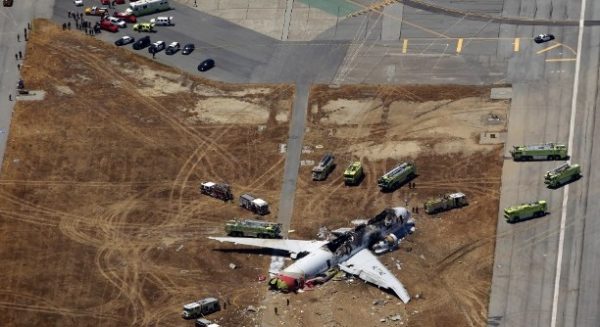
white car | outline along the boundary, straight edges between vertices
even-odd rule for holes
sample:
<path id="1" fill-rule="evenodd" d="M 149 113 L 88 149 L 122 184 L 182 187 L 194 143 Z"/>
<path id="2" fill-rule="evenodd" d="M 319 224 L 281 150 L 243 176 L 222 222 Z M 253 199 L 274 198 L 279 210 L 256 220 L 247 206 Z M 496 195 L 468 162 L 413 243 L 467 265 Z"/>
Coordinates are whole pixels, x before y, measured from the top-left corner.
<path id="1" fill-rule="evenodd" d="M 179 42 L 172 42 L 167 46 L 166 51 L 165 49 L 167 55 L 171 55 L 174 54 L 179 51 L 181 47 Z"/>
<path id="2" fill-rule="evenodd" d="M 107 18 L 110 22 L 116 25 L 121 28 L 125 28 L 127 26 L 125 21 L 121 19 L 117 18 L 113 16 L 111 16 Z"/>
<path id="3" fill-rule="evenodd" d="M 161 51 L 165 49 L 165 42 L 163 41 L 158 41 L 154 43 L 148 48 L 149 53 L 156 53 Z"/>
<path id="4" fill-rule="evenodd" d="M 76 6 L 83 6 L 83 0 L 73 0 L 73 4 Z"/>

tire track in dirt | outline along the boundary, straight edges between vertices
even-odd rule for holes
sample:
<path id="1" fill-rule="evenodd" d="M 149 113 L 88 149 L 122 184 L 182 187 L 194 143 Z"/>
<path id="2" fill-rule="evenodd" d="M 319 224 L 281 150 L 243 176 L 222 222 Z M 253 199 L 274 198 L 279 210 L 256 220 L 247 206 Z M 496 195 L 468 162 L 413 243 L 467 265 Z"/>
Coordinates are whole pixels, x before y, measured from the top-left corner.
<path id="1" fill-rule="evenodd" d="M 20 310 L 30 312 L 53 314 L 75 317 L 86 317 L 116 321 L 114 322 L 121 321 L 119 316 L 107 314 L 99 314 L 82 309 L 76 309 L 61 307 L 50 303 L 48 298 L 44 298 L 22 292 L 18 292 L 7 289 L 0 289 L 0 298 L 11 298 L 13 301 L 4 301 L 0 300 L 0 308 L 2 308 L 19 311 Z M 26 302 L 32 303 L 34 304 L 26 304 Z"/>

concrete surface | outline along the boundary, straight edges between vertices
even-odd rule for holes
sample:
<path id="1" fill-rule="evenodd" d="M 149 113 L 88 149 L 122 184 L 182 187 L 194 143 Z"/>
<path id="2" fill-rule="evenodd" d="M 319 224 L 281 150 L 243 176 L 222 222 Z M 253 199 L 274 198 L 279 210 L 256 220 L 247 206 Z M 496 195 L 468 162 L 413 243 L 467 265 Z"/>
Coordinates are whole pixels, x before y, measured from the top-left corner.
<path id="1" fill-rule="evenodd" d="M 16 86 L 20 76 L 17 67 L 17 63 L 22 64 L 21 60 L 15 60 L 15 54 L 21 51 L 24 57 L 26 56 L 25 49 L 26 45 L 23 29 L 27 27 L 27 23 L 32 21 L 33 17 L 44 17 L 49 18 L 52 14 L 53 0 L 27 0 L 25 1 L 14 1 L 13 7 L 1 7 L 0 18 L 0 61 L 2 68 L 2 74 L 0 74 L 0 168 L 2 165 L 6 144 L 8 137 L 13 108 L 16 98 Z M 17 34 L 20 34 L 20 42 L 17 41 Z M 13 101 L 9 101 L 9 95 L 13 96 Z"/>
<path id="2" fill-rule="evenodd" d="M 509 123 L 507 145 L 555 141 L 568 143 L 570 119 L 574 119 L 572 162 L 579 163 L 586 172 L 584 178 L 559 190 L 547 190 L 542 183 L 543 172 L 560 165 L 560 162 L 515 163 L 506 159 L 503 171 L 500 207 L 535 199 L 548 199 L 550 214 L 545 217 L 512 225 L 506 224 L 499 213 L 493 281 L 488 326 L 597 326 L 599 321 L 600 279 L 598 275 L 599 254 L 597 213 L 599 209 L 597 200 L 599 179 L 591 163 L 600 159 L 594 143 L 599 138 L 596 126 L 598 118 L 597 108 L 599 27 L 585 26 L 581 46 L 581 63 L 575 117 L 571 116 L 571 103 L 575 70 L 574 53 L 564 48 L 538 53 L 549 45 L 537 46 L 521 53 L 510 61 L 508 81 L 513 83 L 513 99 Z M 580 2 L 561 1 L 541 2 L 506 0 L 503 14 L 579 20 Z M 567 27 L 501 26 L 501 36 L 512 36 L 527 33 L 550 32 L 558 36 L 558 42 L 577 48 L 577 28 Z M 588 0 L 585 20 L 597 20 L 600 15 L 600 4 Z M 509 56 L 510 49 L 499 49 L 499 56 Z M 564 232 L 561 236 L 561 219 L 565 219 Z M 569 61 L 551 61 L 557 59 L 569 59 Z M 565 208 L 562 204 L 568 194 Z"/>

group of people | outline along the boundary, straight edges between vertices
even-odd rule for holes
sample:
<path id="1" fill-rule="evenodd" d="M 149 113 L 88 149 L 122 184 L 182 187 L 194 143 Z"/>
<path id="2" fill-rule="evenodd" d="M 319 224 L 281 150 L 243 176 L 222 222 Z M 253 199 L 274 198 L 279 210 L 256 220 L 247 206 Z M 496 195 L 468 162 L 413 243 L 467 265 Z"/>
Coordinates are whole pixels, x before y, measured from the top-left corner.
<path id="1" fill-rule="evenodd" d="M 94 35 L 100 33 L 100 25 L 97 21 L 93 26 L 91 22 L 84 20 L 83 13 L 77 13 L 68 11 L 68 17 L 73 18 L 75 22 L 75 26 L 78 30 L 85 31 L 85 34 L 93 36 Z M 71 21 L 62 24 L 62 30 L 71 30 Z"/>
<path id="2" fill-rule="evenodd" d="M 17 67 L 19 71 L 21 67 L 21 65 L 18 61 L 23 59 L 23 55 L 22 51 L 17 51 L 19 52 L 15 53 L 15 58 L 17 62 Z M 24 39 L 26 41 L 28 41 L 28 32 L 30 32 L 32 27 L 30 22 L 29 24 L 28 22 L 26 29 L 25 27 L 23 31 Z M 20 35 L 21 34 L 17 33 L 17 41 L 20 42 Z M 13 101 L 12 95 L 13 94 L 9 94 L 9 101 Z"/>

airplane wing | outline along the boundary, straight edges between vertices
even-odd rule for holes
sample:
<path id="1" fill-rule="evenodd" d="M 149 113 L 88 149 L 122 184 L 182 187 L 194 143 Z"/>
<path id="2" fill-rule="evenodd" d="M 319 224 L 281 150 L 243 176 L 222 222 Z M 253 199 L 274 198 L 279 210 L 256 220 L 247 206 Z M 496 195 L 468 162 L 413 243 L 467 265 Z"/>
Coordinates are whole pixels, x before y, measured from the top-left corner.
<path id="1" fill-rule="evenodd" d="M 310 252 L 328 243 L 328 241 L 304 240 L 276 239 L 246 238 L 240 237 L 209 237 L 207 238 L 223 242 L 230 242 L 236 244 L 246 245 L 287 251 L 293 254 L 297 254 L 303 252 Z"/>
<path id="2" fill-rule="evenodd" d="M 347 260 L 340 264 L 340 268 L 344 271 L 351 274 L 356 275 L 360 278 L 381 287 L 393 290 L 404 303 L 408 303 L 410 300 L 410 296 L 400 281 L 372 254 L 369 249 L 363 249 Z"/>

